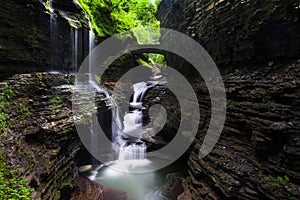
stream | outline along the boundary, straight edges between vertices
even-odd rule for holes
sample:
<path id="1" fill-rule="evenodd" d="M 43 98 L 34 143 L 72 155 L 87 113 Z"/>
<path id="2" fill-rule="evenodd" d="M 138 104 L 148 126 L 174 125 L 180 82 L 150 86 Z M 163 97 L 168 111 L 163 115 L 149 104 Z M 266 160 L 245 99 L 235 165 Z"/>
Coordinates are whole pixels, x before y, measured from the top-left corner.
<path id="1" fill-rule="evenodd" d="M 159 156 L 151 156 L 147 158 L 147 148 L 141 139 L 144 134 L 149 131 L 149 127 L 145 128 L 142 120 L 143 116 L 142 109 L 144 109 L 143 104 L 143 100 L 147 92 L 147 90 L 155 86 L 158 82 L 150 81 L 137 83 L 132 86 L 134 92 L 130 104 L 131 110 L 125 113 L 123 121 L 120 117 L 119 110 L 112 96 L 110 96 L 107 92 L 102 90 L 98 85 L 93 82 L 91 82 L 98 92 L 104 92 L 112 106 L 112 113 L 113 117 L 112 124 L 112 135 L 113 145 L 117 146 L 116 150 L 118 154 L 118 158 L 109 162 L 103 164 L 97 167 L 92 171 L 86 174 L 88 178 L 103 185 L 124 191 L 128 193 L 130 197 L 136 200 L 163 200 L 172 199 L 177 195 L 175 190 L 180 191 L 175 186 L 181 188 L 181 184 L 182 178 L 185 174 L 186 168 L 182 161 L 175 162 L 169 166 L 156 171 L 158 162 L 164 162 L 164 159 Z M 94 148 L 102 148 L 96 145 L 94 143 Z M 149 172 L 139 173 L 145 170 L 145 169 Z M 128 173 L 128 171 L 132 172 L 133 171 L 137 173 Z M 101 152 L 105 152 L 104 148 Z M 94 141 L 97 139 L 91 139 Z"/>
<path id="2" fill-rule="evenodd" d="M 93 62 L 92 56 L 90 56 L 88 70 L 88 85 L 86 86 L 80 84 L 76 76 L 75 83 L 75 88 L 86 87 L 94 88 L 99 93 L 104 94 L 107 102 L 111 108 L 111 130 L 110 137 L 113 148 L 101 146 L 101 139 L 98 135 L 99 131 L 96 124 L 98 121 L 95 117 L 90 127 L 92 131 L 90 137 L 91 153 L 102 152 L 100 153 L 109 159 L 99 166 L 94 167 L 94 170 L 84 174 L 90 179 L 102 185 L 121 190 L 128 193 L 131 198 L 137 200 L 166 200 L 176 198 L 182 191 L 182 182 L 186 172 L 186 162 L 180 159 L 168 166 L 161 169 L 159 165 L 165 162 L 171 162 L 168 158 L 161 155 L 156 155 L 155 152 L 148 153 L 146 144 L 142 141 L 142 137 L 150 131 L 153 127 L 143 124 L 143 110 L 146 109 L 143 105 L 143 101 L 148 90 L 160 84 L 163 84 L 165 80 L 162 75 L 150 77 L 148 81 L 134 83 L 132 86 L 133 93 L 129 105 L 129 110 L 124 113 L 121 113 L 114 96 L 109 94 L 109 92 L 98 85 L 94 79 L 92 66 Z M 94 46 L 93 37 L 93 33 L 91 27 L 91 22 L 89 21 L 90 30 L 89 33 L 89 53 L 93 50 Z M 75 49 L 73 53 L 75 59 L 74 64 L 76 69 L 78 63 L 77 59 L 77 50 Z M 74 48 L 79 45 L 76 43 L 78 35 L 74 31 Z M 162 120 L 159 124 L 165 123 Z"/>

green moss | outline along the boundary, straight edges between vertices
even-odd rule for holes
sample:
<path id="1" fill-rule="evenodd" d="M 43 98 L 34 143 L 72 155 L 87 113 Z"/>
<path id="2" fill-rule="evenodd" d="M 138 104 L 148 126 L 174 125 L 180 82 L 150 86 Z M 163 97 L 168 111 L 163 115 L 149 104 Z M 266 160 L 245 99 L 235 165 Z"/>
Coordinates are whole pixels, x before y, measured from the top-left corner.
<path id="1" fill-rule="evenodd" d="M 30 117 L 30 113 L 29 109 L 27 105 L 23 103 L 16 103 L 15 106 L 15 110 L 18 116 L 18 118 L 21 123 L 29 119 Z"/>
<path id="2" fill-rule="evenodd" d="M 3 155 L 3 150 L 0 150 L 0 199 L 15 199 L 30 200 L 31 198 L 31 192 L 33 192 L 33 189 L 28 187 L 27 184 L 27 179 L 20 178 L 19 174 L 24 170 L 22 168 L 14 169 L 10 169 L 6 164 L 6 160 L 4 156 Z"/>
<path id="3" fill-rule="evenodd" d="M 58 105 L 62 103 L 62 100 L 60 96 L 57 95 L 55 96 L 50 99 L 50 103 L 54 105 Z"/>
<path id="4" fill-rule="evenodd" d="M 237 105 L 240 103 L 234 100 L 228 100 L 227 103 L 227 105 L 230 105 L 228 106 L 233 105 L 231 106 Z"/>
<path id="5" fill-rule="evenodd" d="M 263 187 L 270 189 L 274 192 L 279 194 L 281 195 L 285 195 L 286 199 L 292 200 L 296 199 L 295 196 L 295 191 L 291 186 L 289 177 L 287 175 L 283 176 L 277 176 L 277 178 L 275 178 L 270 175 L 269 175 L 260 179 L 259 182 Z M 282 193 L 284 192 L 285 194 Z"/>
<path id="6" fill-rule="evenodd" d="M 38 73 L 34 75 L 33 78 L 33 84 L 36 88 L 34 89 L 39 90 L 42 88 L 48 87 L 47 86 L 45 83 L 45 81 L 42 74 L 38 74 Z"/>
<path id="7" fill-rule="evenodd" d="M 11 86 L 6 86 L 3 91 L 3 95 L 0 95 L 0 133 L 3 132 L 5 132 L 10 125 L 8 118 L 8 113 L 10 112 L 12 105 L 12 100 L 16 95 Z"/>
<path id="8" fill-rule="evenodd" d="M 222 156 L 218 158 L 215 160 L 214 159 L 214 164 L 218 166 L 220 166 L 226 164 L 229 160 L 228 156 L 227 155 L 223 155 L 225 156 Z"/>
<path id="9" fill-rule="evenodd" d="M 102 81 L 100 76 L 96 75 L 94 75 L 94 78 L 96 82 L 100 85 L 102 84 Z"/>
<path id="10" fill-rule="evenodd" d="M 56 95 L 57 96 L 52 96 L 54 97 L 50 98 L 49 103 L 50 103 L 49 107 L 51 110 L 51 115 L 57 115 L 55 114 L 60 113 L 60 106 L 63 102 L 62 98 L 60 96 Z"/>

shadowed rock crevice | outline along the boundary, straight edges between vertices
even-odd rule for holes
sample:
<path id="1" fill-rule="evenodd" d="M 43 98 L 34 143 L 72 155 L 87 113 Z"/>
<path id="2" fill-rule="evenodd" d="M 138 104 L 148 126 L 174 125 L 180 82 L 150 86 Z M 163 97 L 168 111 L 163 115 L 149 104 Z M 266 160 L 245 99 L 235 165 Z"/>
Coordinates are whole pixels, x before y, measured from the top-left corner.
<path id="1" fill-rule="evenodd" d="M 196 91 L 202 109 L 201 116 L 207 121 L 199 131 L 188 161 L 189 174 L 185 182 L 185 190 L 178 199 L 299 199 L 299 149 L 299 125 L 300 121 L 299 88 L 300 49 L 299 30 L 299 2 L 295 1 L 284 2 L 280 1 L 195 1 L 191 0 L 183 1 L 170 1 L 164 0 L 160 5 L 158 16 L 161 21 L 162 27 L 174 29 L 187 34 L 200 43 L 211 55 L 222 73 L 226 89 L 227 101 L 227 114 L 226 121 L 221 137 L 212 152 L 203 159 L 199 158 L 198 153 L 207 130 L 210 114 L 209 97 L 203 83 L 196 77 L 186 74 L 190 79 Z M 185 60 L 168 53 L 166 57 L 169 65 L 183 72 L 192 68 Z"/>

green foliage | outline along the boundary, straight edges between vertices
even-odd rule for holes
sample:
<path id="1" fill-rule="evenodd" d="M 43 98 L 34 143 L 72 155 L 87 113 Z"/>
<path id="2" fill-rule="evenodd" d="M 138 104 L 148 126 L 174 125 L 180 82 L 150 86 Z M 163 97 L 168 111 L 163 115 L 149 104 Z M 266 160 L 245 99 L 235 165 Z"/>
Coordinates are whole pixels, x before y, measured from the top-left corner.
<path id="1" fill-rule="evenodd" d="M 147 27 L 152 28 L 159 28 L 161 23 L 155 18 L 155 14 L 160 0 L 159 0 L 154 4 L 149 0 L 78 0 L 82 6 L 86 11 L 90 17 L 91 21 L 93 27 L 96 31 L 99 36 L 111 36 L 115 34 L 127 31 L 133 28 L 143 28 Z"/>
<path id="2" fill-rule="evenodd" d="M 3 95 L 0 95 L 0 132 L 2 132 L 6 131 L 9 125 L 9 123 L 7 119 L 8 117 L 8 113 L 11 109 L 11 103 L 10 103 L 12 100 L 16 95 L 11 86 L 6 86 L 3 91 L 4 92 Z"/>
<path id="3" fill-rule="evenodd" d="M 4 97 L 8 100 L 9 100 L 15 97 L 16 95 L 11 86 L 6 86 L 4 89 Z"/>
<path id="4" fill-rule="evenodd" d="M 137 61 L 140 65 L 145 66 L 150 68 L 153 67 L 149 64 L 150 63 L 140 58 L 138 58 Z"/>
<path id="5" fill-rule="evenodd" d="M 166 63 L 164 55 L 160 54 L 150 53 L 148 53 L 143 55 L 146 55 L 144 56 L 148 58 L 149 62 L 153 65 L 157 64 L 166 65 Z"/>
<path id="6" fill-rule="evenodd" d="M 272 189 L 273 191 L 277 191 L 279 194 L 283 192 L 286 192 L 287 198 L 285 199 L 294 200 L 295 200 L 295 191 L 291 186 L 289 177 L 286 175 L 282 177 L 283 176 L 277 176 L 277 178 L 271 177 L 273 176 L 268 175 L 259 180 L 259 183 L 263 185 L 268 188 Z M 262 172 L 258 174 L 262 175 Z"/>
<path id="7" fill-rule="evenodd" d="M 228 156 L 227 155 L 223 155 L 225 156 L 222 156 L 218 158 L 215 160 L 214 159 L 214 164 L 220 166 L 226 164 L 229 160 Z"/>
<path id="8" fill-rule="evenodd" d="M 63 100 L 62 100 L 60 96 L 57 95 L 55 96 L 50 99 L 50 103 L 53 105 L 57 105 L 62 103 Z"/>
<path id="9" fill-rule="evenodd" d="M 282 177 L 278 176 L 277 179 L 279 183 L 283 183 L 284 181 Z"/>
<path id="10" fill-rule="evenodd" d="M 284 177 L 278 176 L 277 179 L 280 184 L 288 183 L 290 180 L 288 176 L 286 174 Z"/>
<path id="11" fill-rule="evenodd" d="M 22 103 L 16 103 L 15 106 L 16 106 L 15 109 L 16 112 L 21 123 L 22 122 L 28 120 L 30 117 L 30 112 L 26 104 Z"/>
<path id="12" fill-rule="evenodd" d="M 157 11 L 158 6 L 161 0 L 156 0 L 154 4 L 152 0 L 78 0 L 82 6 L 86 11 L 90 17 L 93 28 L 99 36 L 104 37 L 110 36 L 130 30 L 132 31 L 132 34 L 126 35 L 118 35 L 122 39 L 134 36 L 138 44 L 155 44 L 159 43 L 160 33 L 160 22 L 156 19 L 155 15 Z M 146 60 L 138 59 L 138 62 L 143 65 L 150 67 L 156 64 L 165 64 L 165 59 L 163 55 L 159 54 L 145 54 Z"/>
<path id="13" fill-rule="evenodd" d="M 49 103 L 50 103 L 49 107 L 51 110 L 51 115 L 55 115 L 60 112 L 60 106 L 63 102 L 63 100 L 60 96 L 56 95 L 57 96 L 52 96 L 54 97 L 50 98 Z"/>
<path id="14" fill-rule="evenodd" d="M 100 85 L 101 85 L 102 81 L 101 77 L 97 75 L 94 75 L 94 78 L 96 82 Z"/>
<path id="15" fill-rule="evenodd" d="M 26 184 L 27 184 L 27 179 L 23 179 L 19 177 L 19 173 L 23 171 L 23 169 L 22 168 L 16 169 L 11 169 L 5 164 L 6 160 L 4 156 L 3 157 L 3 152 L 4 151 L 0 150 L 0 199 L 10 199 L 14 200 L 15 199 L 30 200 L 31 198 L 31 192 L 33 192 L 33 189 L 29 188 Z"/>
<path id="16" fill-rule="evenodd" d="M 7 116 L 6 113 L 2 112 L 0 114 L 0 132 L 5 131 L 7 128 L 7 124 L 6 120 Z"/>
<path id="17" fill-rule="evenodd" d="M 288 176 L 286 174 L 284 177 L 284 181 L 287 182 L 291 181 L 290 180 Z"/>

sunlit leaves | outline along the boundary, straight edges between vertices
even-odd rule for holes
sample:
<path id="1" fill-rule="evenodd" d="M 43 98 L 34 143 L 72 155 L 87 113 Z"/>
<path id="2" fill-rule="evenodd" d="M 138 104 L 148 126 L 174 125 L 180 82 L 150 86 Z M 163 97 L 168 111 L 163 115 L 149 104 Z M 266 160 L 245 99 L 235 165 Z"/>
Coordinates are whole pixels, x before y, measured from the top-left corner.
<path id="1" fill-rule="evenodd" d="M 115 34 L 130 30 L 131 28 L 159 27 L 159 22 L 155 17 L 155 15 L 159 1 L 154 5 L 151 0 L 79 0 L 81 4 L 88 13 L 91 19 L 93 27 L 96 31 L 99 36 L 111 36 Z"/>

